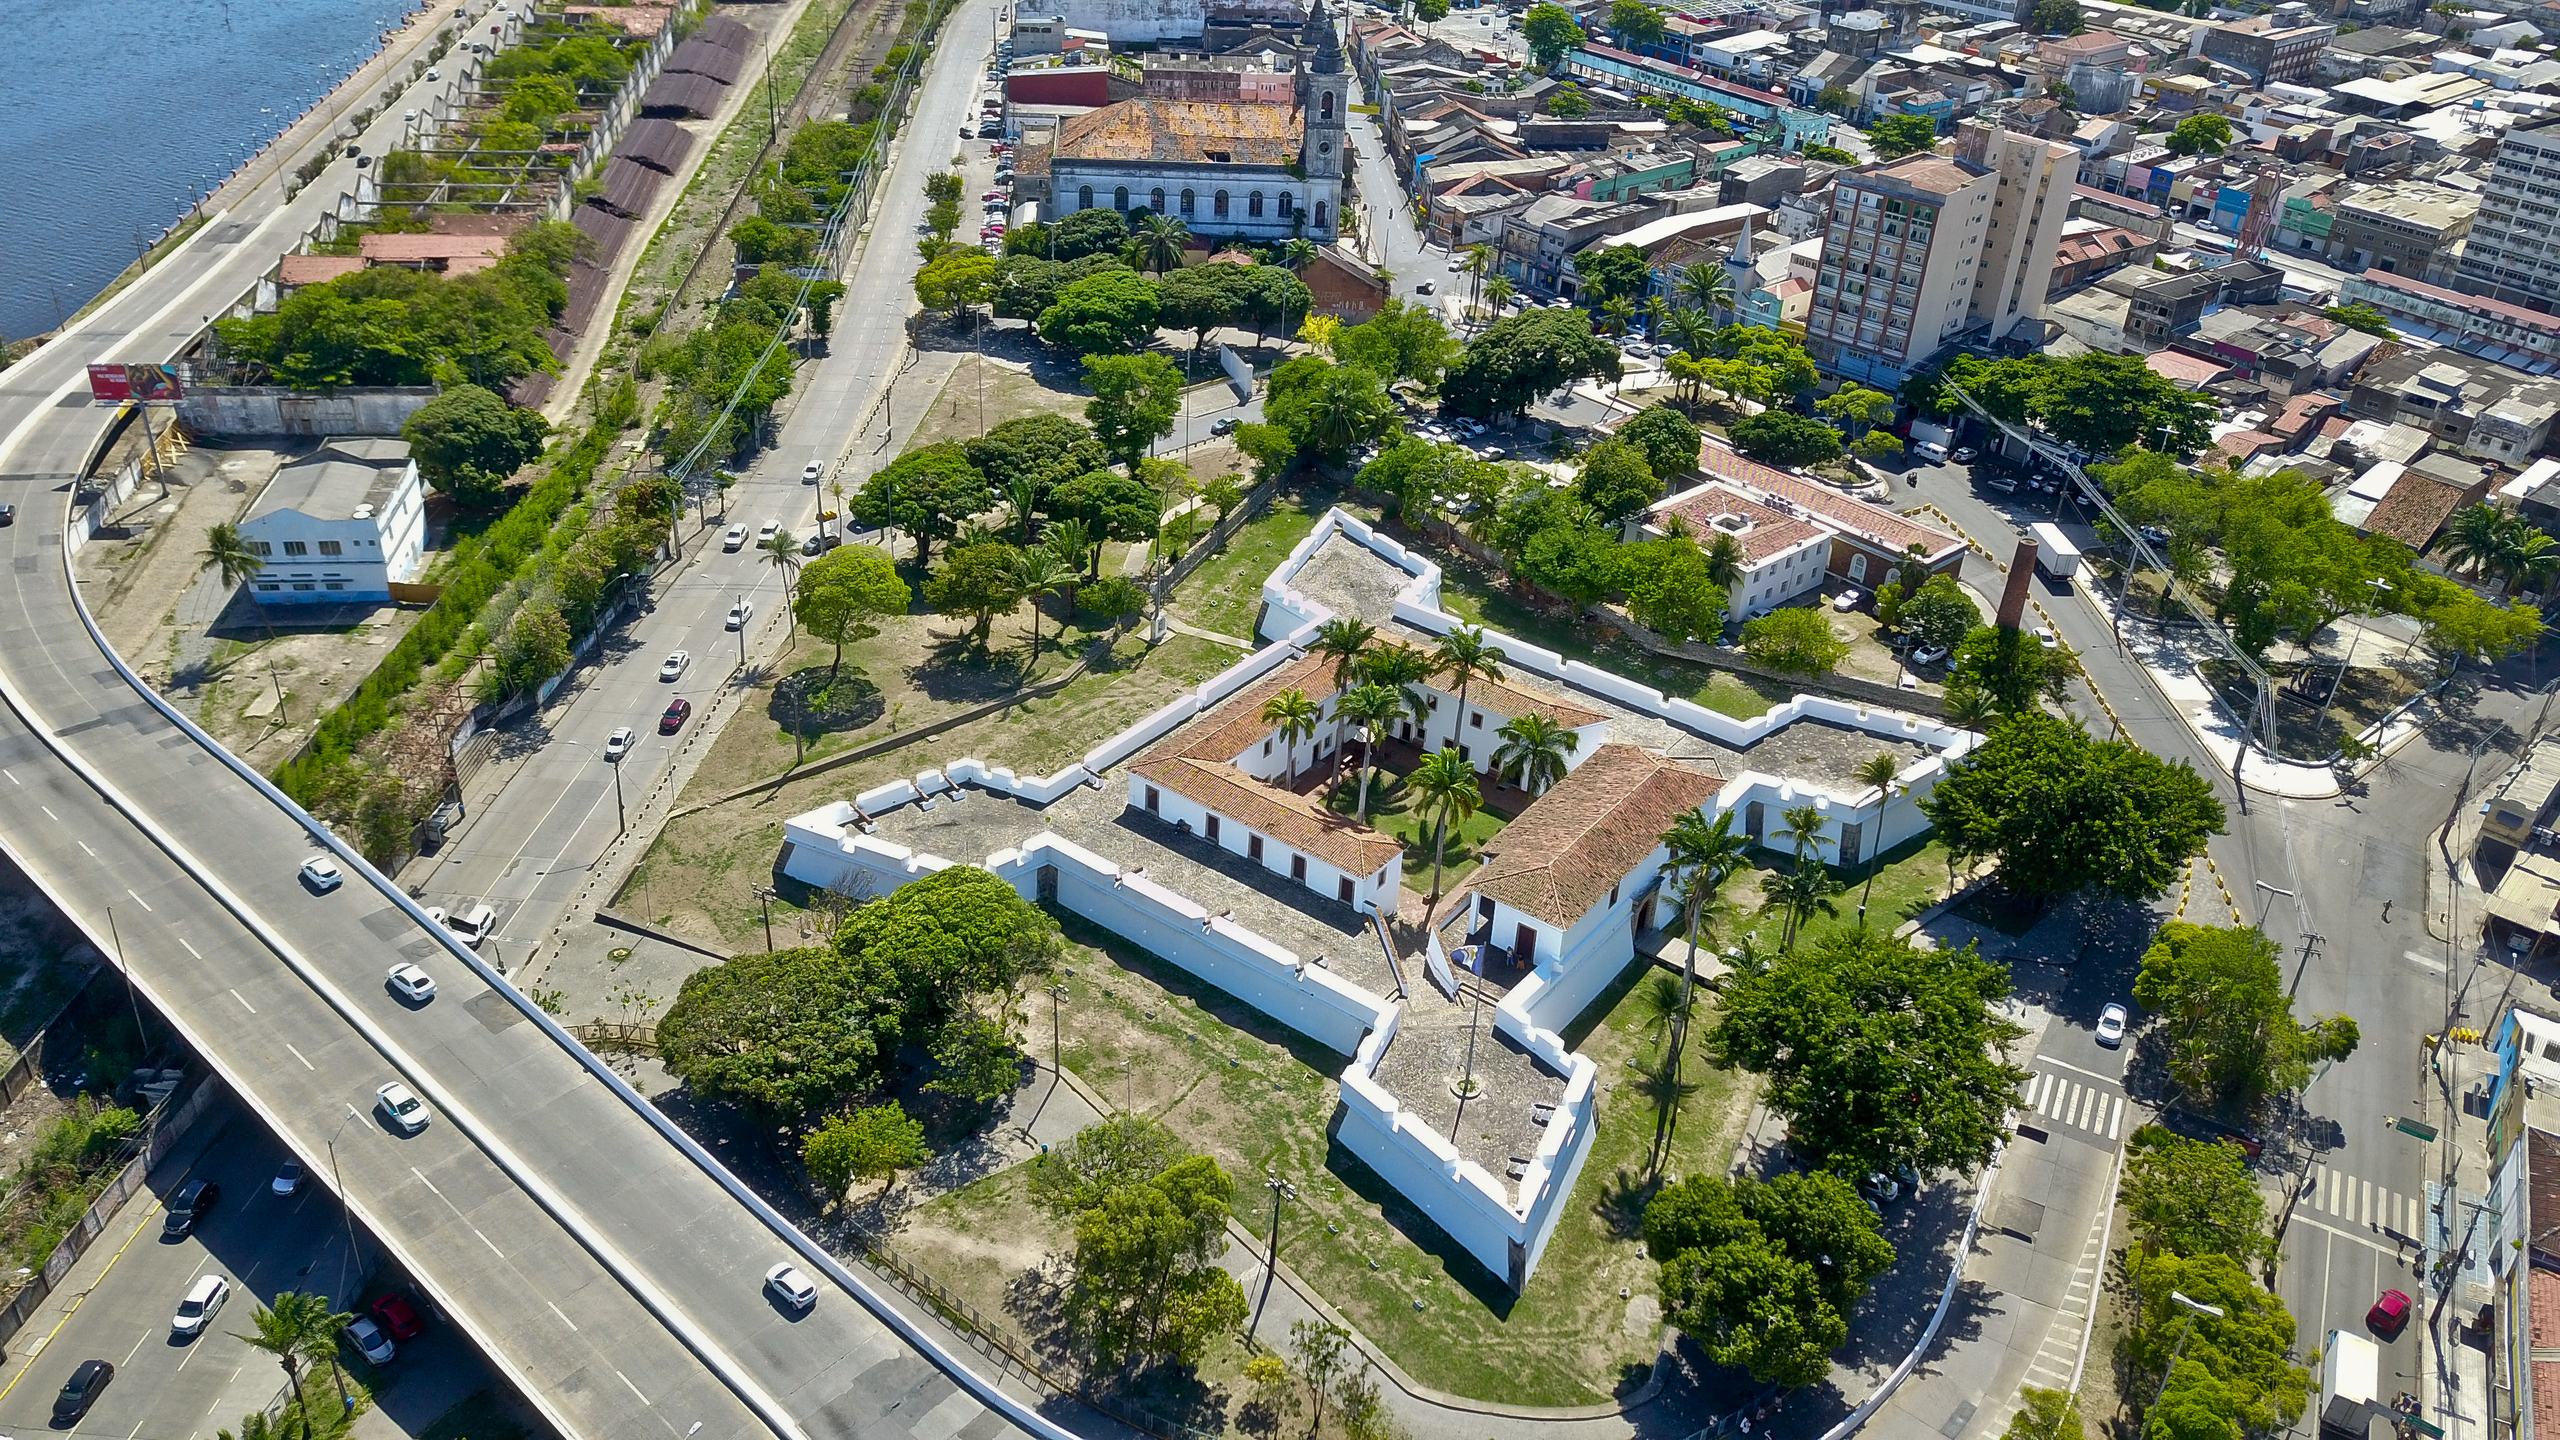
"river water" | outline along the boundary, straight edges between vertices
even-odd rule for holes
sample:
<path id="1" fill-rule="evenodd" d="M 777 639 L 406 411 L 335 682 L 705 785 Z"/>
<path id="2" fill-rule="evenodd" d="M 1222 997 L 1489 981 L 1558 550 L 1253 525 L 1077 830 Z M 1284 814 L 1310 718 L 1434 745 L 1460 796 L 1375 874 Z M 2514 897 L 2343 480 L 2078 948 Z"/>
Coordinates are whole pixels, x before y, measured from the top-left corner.
<path id="1" fill-rule="evenodd" d="M 19 337 L 50 329 L 114 278 L 149 241 L 372 54 L 417 0 L 0 0 L 0 336 Z"/>

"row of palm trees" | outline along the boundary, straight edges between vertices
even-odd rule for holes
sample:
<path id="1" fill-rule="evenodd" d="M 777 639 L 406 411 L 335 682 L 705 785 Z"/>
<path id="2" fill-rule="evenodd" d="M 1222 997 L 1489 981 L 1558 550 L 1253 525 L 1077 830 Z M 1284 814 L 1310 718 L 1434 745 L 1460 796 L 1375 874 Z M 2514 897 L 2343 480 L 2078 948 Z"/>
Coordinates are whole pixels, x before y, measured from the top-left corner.
<path id="1" fill-rule="evenodd" d="M 254 1334 L 234 1334 L 255 1349 L 275 1357 L 287 1376 L 301 1420 L 299 1435 L 305 1440 L 313 1433 L 308 1401 L 302 1387 L 309 1366 L 326 1363 L 336 1381 L 342 1414 L 350 1407 L 343 1374 L 338 1365 L 339 1337 L 355 1316 L 334 1311 L 324 1296 L 285 1291 L 252 1315 Z M 244 1418 L 240 1432 L 219 1431 L 222 1440 L 285 1440 L 287 1430 L 261 1413 Z"/>
<path id="2" fill-rule="evenodd" d="M 1691 354 L 1701 356 L 1721 317 L 1733 311 L 1732 289 L 1720 263 L 1703 260 L 1686 268 L 1672 285 L 1669 297 L 1653 295 L 1640 303 L 1631 297 L 1614 297 L 1598 307 L 1604 328 L 1622 336 L 1628 333 L 1638 312 L 1645 314 L 1655 338 L 1670 338 Z M 1518 295 L 1511 279 L 1493 271 L 1497 253 L 1492 245 L 1479 243 L 1463 250 L 1460 271 L 1472 278 L 1473 288 L 1470 311 L 1487 308 L 1496 315 Z"/>
<path id="3" fill-rule="evenodd" d="M 1134 213 L 1131 234 L 1142 269 L 1151 270 L 1160 275 L 1184 266 L 1184 259 L 1194 234 L 1183 218 L 1142 209 Z M 1281 265 L 1295 274 L 1317 259 L 1318 248 L 1314 241 L 1299 236 L 1283 242 L 1280 248 Z"/>

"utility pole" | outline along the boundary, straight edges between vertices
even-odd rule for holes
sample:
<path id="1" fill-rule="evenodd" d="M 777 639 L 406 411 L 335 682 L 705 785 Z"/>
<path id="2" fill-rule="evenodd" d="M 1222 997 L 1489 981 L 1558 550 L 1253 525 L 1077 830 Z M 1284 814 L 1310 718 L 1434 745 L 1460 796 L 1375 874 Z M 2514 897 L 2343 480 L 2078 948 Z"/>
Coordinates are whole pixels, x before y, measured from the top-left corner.
<path id="1" fill-rule="evenodd" d="M 1272 1215 L 1264 1284 L 1256 1303 L 1254 1314 L 1248 1328 L 1248 1341 L 1252 1340 L 1258 1327 L 1259 1319 L 1276 1276 L 1276 1261 L 1280 1219 L 1284 1201 L 1296 1199 L 1296 1193 L 1292 1184 L 1275 1172 L 1267 1172 L 1265 1186 L 1273 1194 Z"/>
<path id="2" fill-rule="evenodd" d="M 2170 1298 L 2189 1312 L 2177 1343 L 2164 1370 L 2160 1385 L 2155 1391 L 2154 1400 L 2144 1413 L 2143 1434 L 2147 1436 L 2151 1429 L 2151 1420 L 2184 1346 L 2191 1333 L 2194 1320 L 2199 1313 L 2219 1319 L 2224 1317 L 2226 1312 L 2221 1308 L 2200 1302 L 2173 1290 Z"/>
<path id="3" fill-rule="evenodd" d="M 768 954 L 772 953 L 774 948 L 771 929 L 770 910 L 770 903 L 777 893 L 773 888 L 762 886 L 755 886 L 752 891 L 759 899 L 762 912 L 762 921 Z"/>

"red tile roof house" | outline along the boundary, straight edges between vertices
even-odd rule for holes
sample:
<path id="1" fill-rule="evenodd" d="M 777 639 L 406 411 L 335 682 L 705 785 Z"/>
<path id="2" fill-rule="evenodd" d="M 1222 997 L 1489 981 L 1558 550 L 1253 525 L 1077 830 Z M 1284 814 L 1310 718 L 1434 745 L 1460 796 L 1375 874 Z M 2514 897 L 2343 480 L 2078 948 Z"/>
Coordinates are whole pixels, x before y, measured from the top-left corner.
<path id="1" fill-rule="evenodd" d="M 1629 541 L 1668 534 L 1673 516 L 1702 544 L 1719 532 L 1736 536 L 1746 556 L 1745 579 L 1728 599 L 1734 615 L 1757 615 L 1821 587 L 1828 578 L 1871 589 L 1916 560 L 1928 573 L 1951 573 L 1960 565 L 1966 546 L 1960 536 L 1736 454 L 1711 437 L 1702 444 L 1700 467 L 1707 482 L 1671 495 L 1628 524 Z"/>

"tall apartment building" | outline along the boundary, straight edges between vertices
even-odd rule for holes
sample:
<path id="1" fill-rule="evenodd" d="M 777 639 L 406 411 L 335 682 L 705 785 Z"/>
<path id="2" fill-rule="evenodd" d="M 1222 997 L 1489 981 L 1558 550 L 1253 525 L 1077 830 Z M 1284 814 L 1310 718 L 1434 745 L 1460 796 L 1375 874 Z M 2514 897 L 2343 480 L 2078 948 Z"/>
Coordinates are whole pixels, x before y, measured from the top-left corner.
<path id="1" fill-rule="evenodd" d="M 1959 127 L 1957 156 L 1921 154 L 1837 178 L 1808 323 L 1808 348 L 1819 365 L 1837 374 L 1888 386 L 1967 331 L 1996 339 L 2021 319 L 2041 316 L 2077 173 L 2077 149 L 1969 120 Z"/>
<path id="2" fill-rule="evenodd" d="M 2285 24 L 2280 16 L 2261 14 L 2214 26 L 2202 36 L 2202 55 L 2241 70 L 2259 85 L 2308 80 L 2317 68 L 2322 53 L 2338 35 L 2335 24 Z"/>
<path id="3" fill-rule="evenodd" d="M 2560 116 L 2517 123 L 2505 132 L 2459 264 L 2457 289 L 2547 311 L 2560 299 L 2560 240 L 2555 238 L 2555 221 L 2560 221 Z"/>

